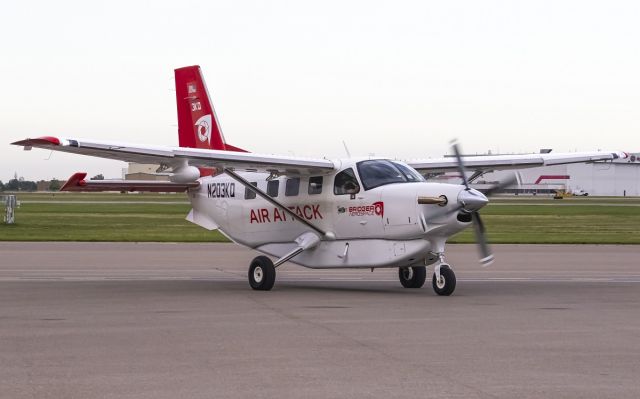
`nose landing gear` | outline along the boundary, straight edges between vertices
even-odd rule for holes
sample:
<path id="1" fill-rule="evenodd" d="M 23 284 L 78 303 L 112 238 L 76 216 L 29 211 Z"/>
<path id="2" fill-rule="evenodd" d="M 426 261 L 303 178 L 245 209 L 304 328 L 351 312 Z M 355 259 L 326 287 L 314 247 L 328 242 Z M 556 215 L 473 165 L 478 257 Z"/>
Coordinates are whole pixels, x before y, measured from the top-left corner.
<path id="1" fill-rule="evenodd" d="M 456 279 L 455 274 L 448 264 L 442 263 L 437 265 L 434 272 L 432 280 L 432 286 L 435 292 L 439 295 L 443 296 L 447 296 L 451 295 L 454 291 L 456 286 Z"/>

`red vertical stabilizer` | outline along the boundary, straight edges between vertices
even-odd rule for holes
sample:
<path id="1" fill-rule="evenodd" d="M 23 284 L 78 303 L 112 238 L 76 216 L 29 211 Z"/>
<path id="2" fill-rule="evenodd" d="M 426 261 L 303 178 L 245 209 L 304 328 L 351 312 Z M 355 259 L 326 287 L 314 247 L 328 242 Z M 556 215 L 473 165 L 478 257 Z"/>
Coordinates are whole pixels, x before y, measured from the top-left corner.
<path id="1" fill-rule="evenodd" d="M 214 110 L 199 65 L 180 68 L 175 70 L 175 78 L 178 122 L 179 138 L 179 146 L 183 147 L 222 150 L 227 150 L 223 135 Z"/>
<path id="2" fill-rule="evenodd" d="M 176 99 L 177 107 L 179 142 L 180 147 L 246 152 L 246 150 L 226 144 L 201 71 L 200 67 L 196 65 L 175 69 Z M 201 176 L 207 176 L 213 173 L 213 169 L 200 168 Z"/>

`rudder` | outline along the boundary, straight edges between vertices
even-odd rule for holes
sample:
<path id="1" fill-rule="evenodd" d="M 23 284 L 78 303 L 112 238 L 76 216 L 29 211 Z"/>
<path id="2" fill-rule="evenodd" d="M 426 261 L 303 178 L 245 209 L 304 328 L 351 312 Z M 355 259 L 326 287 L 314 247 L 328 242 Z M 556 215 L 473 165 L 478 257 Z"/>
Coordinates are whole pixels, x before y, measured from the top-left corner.
<path id="1" fill-rule="evenodd" d="M 228 150 L 209 95 L 200 67 L 196 65 L 175 69 L 176 98 L 178 119 L 179 147 L 183 147 L 219 150 Z"/>

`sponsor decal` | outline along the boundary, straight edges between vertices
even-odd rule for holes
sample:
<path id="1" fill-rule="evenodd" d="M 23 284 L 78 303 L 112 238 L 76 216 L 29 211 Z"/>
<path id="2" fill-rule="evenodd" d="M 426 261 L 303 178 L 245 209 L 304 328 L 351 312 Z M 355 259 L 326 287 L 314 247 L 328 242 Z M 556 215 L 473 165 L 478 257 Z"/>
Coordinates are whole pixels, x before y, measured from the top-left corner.
<path id="1" fill-rule="evenodd" d="M 352 206 L 348 207 L 348 212 L 349 216 L 379 216 L 382 218 L 384 215 L 384 202 L 379 201 L 370 205 Z"/>
<path id="2" fill-rule="evenodd" d="M 195 123 L 196 130 L 197 136 L 200 141 L 204 143 L 206 140 L 210 145 L 211 137 L 211 133 L 212 117 L 210 113 L 199 118 Z"/>
<path id="3" fill-rule="evenodd" d="M 340 213 L 341 214 L 346 212 L 346 208 L 341 206 L 340 205 L 337 209 L 339 214 Z"/>
<path id="4" fill-rule="evenodd" d="M 230 198 L 235 197 L 235 183 L 213 183 L 207 184 L 207 194 L 209 198 Z"/>
<path id="5" fill-rule="evenodd" d="M 195 83 L 188 83 L 188 94 L 191 94 L 196 93 L 197 89 L 195 88 L 197 87 Z"/>
<path id="6" fill-rule="evenodd" d="M 296 220 L 280 208 L 259 208 L 250 210 L 249 219 L 251 224 L 256 223 L 269 223 L 293 221 Z M 319 208 L 320 204 L 312 205 L 289 206 L 288 209 L 295 213 L 299 218 L 307 220 L 318 220 L 323 218 Z"/>

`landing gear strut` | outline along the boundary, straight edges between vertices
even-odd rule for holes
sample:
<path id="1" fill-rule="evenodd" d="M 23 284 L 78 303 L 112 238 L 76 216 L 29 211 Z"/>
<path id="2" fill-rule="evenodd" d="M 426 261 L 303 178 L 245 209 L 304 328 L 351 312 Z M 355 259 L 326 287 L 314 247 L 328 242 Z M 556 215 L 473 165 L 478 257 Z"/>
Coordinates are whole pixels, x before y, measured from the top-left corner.
<path id="1" fill-rule="evenodd" d="M 426 268 L 423 266 L 411 266 L 407 267 L 399 267 L 399 279 L 401 283 L 404 288 L 420 288 L 424 285 L 426 278 Z"/>
<path id="2" fill-rule="evenodd" d="M 251 288 L 255 290 L 262 290 L 266 291 L 271 290 L 275 282 L 276 272 L 273 262 L 267 256 L 259 256 L 254 258 L 250 265 L 248 273 L 248 277 Z"/>
<path id="3" fill-rule="evenodd" d="M 447 296 L 451 295 L 454 291 L 456 286 L 456 279 L 455 274 L 448 264 L 444 263 L 440 263 L 436 268 L 432 280 L 432 286 L 435 292 L 439 295 L 443 296 Z"/>

